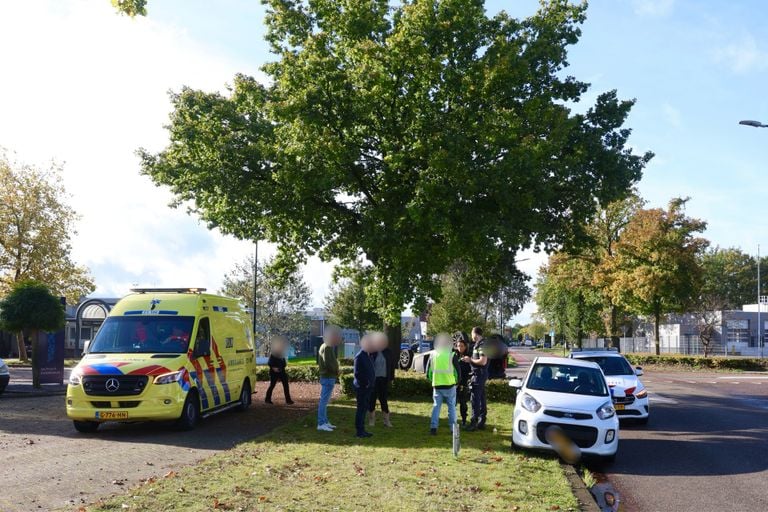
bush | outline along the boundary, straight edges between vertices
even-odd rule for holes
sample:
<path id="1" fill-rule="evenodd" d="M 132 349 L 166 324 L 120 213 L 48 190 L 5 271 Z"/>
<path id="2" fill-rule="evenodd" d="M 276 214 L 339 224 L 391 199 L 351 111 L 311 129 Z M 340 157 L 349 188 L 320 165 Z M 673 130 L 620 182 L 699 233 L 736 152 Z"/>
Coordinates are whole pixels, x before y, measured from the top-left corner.
<path id="1" fill-rule="evenodd" d="M 390 386 L 389 398 L 402 400 L 425 399 L 430 399 L 432 395 L 432 388 L 431 383 L 424 374 L 397 370 L 395 379 Z M 487 381 L 486 389 L 487 399 L 491 401 L 514 403 L 514 390 L 509 387 L 507 379 L 496 379 Z M 342 392 L 349 397 L 354 397 L 356 393 L 353 383 L 354 376 L 350 373 L 341 376 Z"/>
<path id="2" fill-rule="evenodd" d="M 668 354 L 662 355 L 629 353 L 624 355 L 631 364 L 641 366 L 653 365 L 700 369 L 720 369 L 750 371 L 763 371 L 768 369 L 768 362 L 758 359 L 729 357 L 708 357 Z"/>
<path id="3" fill-rule="evenodd" d="M 309 365 L 291 366 L 289 365 L 286 369 L 286 371 L 290 382 L 319 382 L 319 367 L 316 365 Z M 268 366 L 257 366 L 256 381 L 269 381 L 270 379 Z M 352 372 L 352 367 L 341 366 L 339 371 L 343 374 Z"/>

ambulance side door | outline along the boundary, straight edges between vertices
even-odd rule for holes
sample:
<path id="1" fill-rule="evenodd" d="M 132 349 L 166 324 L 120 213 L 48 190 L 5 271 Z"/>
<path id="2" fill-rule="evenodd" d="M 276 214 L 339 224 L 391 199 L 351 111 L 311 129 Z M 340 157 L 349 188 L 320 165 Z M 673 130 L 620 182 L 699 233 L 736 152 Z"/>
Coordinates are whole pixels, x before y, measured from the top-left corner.
<path id="1" fill-rule="evenodd" d="M 210 319 L 207 317 L 201 317 L 198 322 L 198 326 L 193 353 L 191 359 L 192 364 L 195 370 L 194 381 L 196 382 L 201 401 L 202 410 L 210 409 L 221 404 L 221 398 L 216 383 L 215 369 L 213 367 L 211 356 L 211 330 Z"/>

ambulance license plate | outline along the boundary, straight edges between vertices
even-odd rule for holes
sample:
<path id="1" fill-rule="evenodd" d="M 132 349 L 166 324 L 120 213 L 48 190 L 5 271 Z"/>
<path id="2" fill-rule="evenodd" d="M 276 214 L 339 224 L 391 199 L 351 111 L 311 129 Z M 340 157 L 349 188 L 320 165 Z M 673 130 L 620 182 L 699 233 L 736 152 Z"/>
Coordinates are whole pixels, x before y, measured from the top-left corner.
<path id="1" fill-rule="evenodd" d="M 618 410 L 623 410 L 625 409 L 625 405 L 623 404 L 614 404 L 614 406 L 615 410 L 620 411 Z M 127 416 L 127 413 L 126 414 Z"/>
<path id="2" fill-rule="evenodd" d="M 128 411 L 96 411 L 96 419 L 103 420 L 124 420 L 128 419 Z"/>

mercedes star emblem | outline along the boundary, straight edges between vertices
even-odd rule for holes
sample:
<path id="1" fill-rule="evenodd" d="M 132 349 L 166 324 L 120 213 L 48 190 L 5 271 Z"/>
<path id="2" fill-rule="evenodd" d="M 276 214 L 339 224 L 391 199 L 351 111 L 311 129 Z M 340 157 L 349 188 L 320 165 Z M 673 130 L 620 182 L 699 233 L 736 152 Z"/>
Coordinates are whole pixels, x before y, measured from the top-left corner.
<path id="1" fill-rule="evenodd" d="M 117 391 L 119 389 L 120 385 L 119 380 L 115 378 L 111 378 L 106 381 L 105 386 L 106 390 L 109 392 L 113 393 Z"/>

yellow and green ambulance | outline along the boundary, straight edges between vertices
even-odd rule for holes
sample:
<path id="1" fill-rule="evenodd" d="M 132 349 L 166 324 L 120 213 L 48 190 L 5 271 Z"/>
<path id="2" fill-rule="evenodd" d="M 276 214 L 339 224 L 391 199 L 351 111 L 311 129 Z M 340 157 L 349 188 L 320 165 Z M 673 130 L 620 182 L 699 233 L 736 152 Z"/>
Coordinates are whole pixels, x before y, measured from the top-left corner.
<path id="1" fill-rule="evenodd" d="M 186 288 L 180 289 L 137 288 L 115 305 L 94 339 L 88 346 L 84 357 L 71 373 L 66 398 L 66 411 L 79 432 L 94 432 L 104 421 L 130 421 L 175 420 L 182 429 L 192 429 L 201 417 L 232 408 L 245 410 L 251 405 L 251 395 L 256 375 L 255 356 L 250 319 L 236 299 L 204 293 L 204 289 Z"/>

